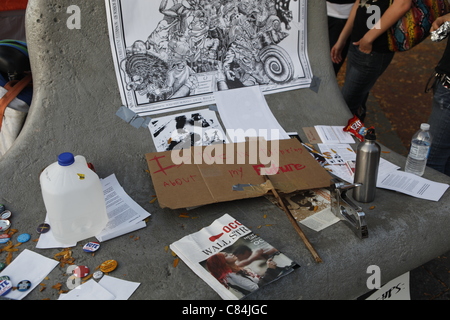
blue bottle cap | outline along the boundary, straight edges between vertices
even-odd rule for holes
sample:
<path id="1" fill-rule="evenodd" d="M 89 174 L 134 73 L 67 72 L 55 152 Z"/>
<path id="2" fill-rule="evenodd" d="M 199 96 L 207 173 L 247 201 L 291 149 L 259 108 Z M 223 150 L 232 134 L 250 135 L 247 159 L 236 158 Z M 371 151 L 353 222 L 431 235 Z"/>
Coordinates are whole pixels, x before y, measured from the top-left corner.
<path id="1" fill-rule="evenodd" d="M 75 161 L 74 156 L 73 154 L 69 152 L 67 152 L 60 154 L 58 157 L 58 164 L 62 166 L 68 166 L 74 163 Z"/>

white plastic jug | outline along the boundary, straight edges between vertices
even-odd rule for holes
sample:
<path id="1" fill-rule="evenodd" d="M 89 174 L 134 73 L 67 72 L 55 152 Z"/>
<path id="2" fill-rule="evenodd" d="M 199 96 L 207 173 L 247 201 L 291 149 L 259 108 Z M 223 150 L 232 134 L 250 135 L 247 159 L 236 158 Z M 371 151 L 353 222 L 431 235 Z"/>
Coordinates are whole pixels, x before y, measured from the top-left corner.
<path id="1" fill-rule="evenodd" d="M 97 174 L 88 167 L 85 157 L 79 155 L 75 156 L 71 153 L 68 152 L 58 155 L 58 161 L 48 166 L 40 175 L 40 181 L 44 203 L 47 211 L 49 223 L 53 234 L 56 240 L 64 244 L 69 244 L 92 237 L 99 234 L 104 228 L 108 221 L 103 190 L 101 183 Z"/>

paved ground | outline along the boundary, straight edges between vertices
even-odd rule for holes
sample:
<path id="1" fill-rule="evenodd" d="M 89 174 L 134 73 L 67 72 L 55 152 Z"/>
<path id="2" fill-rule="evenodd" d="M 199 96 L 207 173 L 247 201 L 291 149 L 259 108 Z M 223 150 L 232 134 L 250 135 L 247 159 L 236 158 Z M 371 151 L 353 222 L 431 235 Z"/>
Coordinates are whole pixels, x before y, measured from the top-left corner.
<path id="1" fill-rule="evenodd" d="M 368 105 L 368 114 L 364 124 L 376 127 L 378 140 L 387 147 L 406 156 L 409 149 L 411 136 L 419 129 L 421 122 L 427 122 L 431 110 L 432 94 L 423 92 L 428 80 L 442 55 L 446 42 L 434 43 L 429 39 L 409 51 L 396 54 L 391 64 L 373 88 Z M 411 300 L 450 300 L 450 252 L 447 253 L 415 269 L 410 272 L 411 290 Z M 343 83 L 344 71 L 338 75 L 339 84 Z"/>

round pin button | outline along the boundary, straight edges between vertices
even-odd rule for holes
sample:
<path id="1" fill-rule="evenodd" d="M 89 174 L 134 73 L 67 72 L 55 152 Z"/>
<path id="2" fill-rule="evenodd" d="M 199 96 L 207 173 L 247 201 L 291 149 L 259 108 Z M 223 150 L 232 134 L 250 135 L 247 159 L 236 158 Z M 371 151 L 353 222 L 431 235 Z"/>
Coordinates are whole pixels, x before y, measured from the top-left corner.
<path id="1" fill-rule="evenodd" d="M 90 271 L 90 269 L 86 266 L 77 266 L 73 271 L 74 276 L 78 278 L 83 278 L 89 275 Z"/>
<path id="2" fill-rule="evenodd" d="M 27 242 L 31 239 L 31 235 L 26 233 L 25 233 L 23 234 L 22 234 L 17 237 L 17 241 L 23 243 Z"/>
<path id="3" fill-rule="evenodd" d="M 108 260 L 104 262 L 100 265 L 100 270 L 105 273 L 108 273 L 113 271 L 117 268 L 118 264 L 117 261 L 113 260 Z"/>
<path id="4" fill-rule="evenodd" d="M 0 272 L 4 269 L 5 269 L 7 265 L 5 263 L 1 262 L 0 263 Z"/>
<path id="5" fill-rule="evenodd" d="M 43 223 L 39 225 L 36 230 L 39 234 L 43 234 L 48 232 L 50 229 L 50 225 L 46 223 Z"/>
<path id="6" fill-rule="evenodd" d="M 10 242 L 10 238 L 11 238 L 9 234 L 0 234 L 0 244 L 4 244 L 8 242 L 9 240 Z"/>
<path id="7" fill-rule="evenodd" d="M 83 246 L 83 251 L 91 253 L 96 251 L 100 248 L 100 244 L 97 242 L 89 242 Z"/>
<path id="8" fill-rule="evenodd" d="M 5 231 L 9 229 L 11 225 L 10 221 L 8 220 L 0 220 L 0 231 Z"/>
<path id="9" fill-rule="evenodd" d="M 12 282 L 10 280 L 6 280 L 6 279 L 4 280 L 0 280 L 0 296 L 4 296 L 8 294 L 12 289 Z"/>
<path id="10" fill-rule="evenodd" d="M 31 287 L 31 282 L 27 280 L 23 280 L 19 282 L 17 286 L 17 290 L 21 292 L 23 292 L 29 290 Z"/>
<path id="11" fill-rule="evenodd" d="M 0 213 L 0 218 L 1 220 L 5 220 L 9 219 L 12 215 L 11 211 L 7 210 L 5 210 Z"/>
<path id="12" fill-rule="evenodd" d="M 103 272 L 99 270 L 99 271 L 94 272 L 93 277 L 95 280 L 98 280 L 102 278 L 104 274 Z"/>

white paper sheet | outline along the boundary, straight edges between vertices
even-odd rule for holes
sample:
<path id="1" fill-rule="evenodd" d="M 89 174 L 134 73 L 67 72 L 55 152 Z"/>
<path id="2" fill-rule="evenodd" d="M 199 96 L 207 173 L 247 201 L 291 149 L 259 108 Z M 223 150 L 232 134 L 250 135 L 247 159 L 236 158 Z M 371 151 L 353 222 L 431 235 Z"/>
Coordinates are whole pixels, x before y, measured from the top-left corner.
<path id="1" fill-rule="evenodd" d="M 84 283 L 72 290 L 66 294 L 61 294 L 58 300 L 84 300 L 88 301 L 97 300 L 115 300 L 115 296 L 94 280 L 92 279 Z"/>
<path id="2" fill-rule="evenodd" d="M 21 300 L 38 285 L 42 282 L 47 275 L 58 265 L 58 261 L 43 256 L 27 249 L 25 249 L 22 253 L 13 260 L 10 265 L 1 272 L 0 276 L 8 276 L 15 287 L 21 280 L 27 280 L 31 282 L 31 287 L 28 291 L 22 292 L 15 290 L 6 295 L 5 298 L 16 300 Z"/>
<path id="3" fill-rule="evenodd" d="M 105 241 L 110 239 L 133 231 L 145 227 L 145 222 L 142 221 L 151 215 L 141 207 L 126 193 L 117 180 L 116 176 L 113 174 L 102 180 L 103 190 L 104 190 L 108 219 L 109 217 L 109 222 L 103 231 L 95 237 L 100 241 Z"/>
<path id="4" fill-rule="evenodd" d="M 402 171 L 393 171 L 387 174 L 386 174 L 377 180 L 377 187 L 396 191 L 415 197 L 433 201 L 438 201 L 449 187 L 449 185 L 447 184 L 435 182 L 418 176 L 413 174 Z"/>
<path id="5" fill-rule="evenodd" d="M 411 300 L 410 295 L 410 273 L 408 272 L 390 281 L 384 285 L 374 293 L 365 300 L 383 300 L 381 301 L 388 300 Z"/>
<path id="6" fill-rule="evenodd" d="M 110 292 L 115 296 L 115 300 L 127 300 L 137 289 L 140 285 L 140 283 L 128 281 L 109 276 L 105 275 L 99 282 L 100 285 Z"/>
<path id="7" fill-rule="evenodd" d="M 61 294 L 58 300 L 128 300 L 131 295 L 135 292 L 140 285 L 140 283 L 128 281 L 105 275 L 98 283 L 92 279 L 81 285 L 73 289 L 66 294 Z"/>
<path id="8" fill-rule="evenodd" d="M 317 213 L 301 221 L 300 222 L 300 223 L 317 232 L 318 232 L 340 221 L 340 219 L 334 215 L 331 211 L 331 207 L 330 206 L 330 210 Z"/>
<path id="9" fill-rule="evenodd" d="M 252 137 L 263 136 L 267 141 L 274 140 L 290 139 L 290 137 L 278 122 L 268 106 L 259 86 L 251 86 L 253 87 L 242 88 L 229 91 L 219 91 L 214 93 L 215 98 L 218 110 L 221 118 L 231 142 L 245 142 L 245 137 Z"/>
<path id="10" fill-rule="evenodd" d="M 58 241 L 54 238 L 53 233 L 51 227 L 50 229 L 47 233 L 43 234 L 41 234 L 37 243 L 36 248 L 39 249 L 60 248 L 68 248 L 76 246 L 76 243 L 69 243 L 65 244 Z M 48 216 L 46 216 L 45 221 L 45 223 L 49 223 Z"/>
<path id="11" fill-rule="evenodd" d="M 351 144 L 355 143 L 354 139 L 350 133 L 343 131 L 344 126 L 327 126 L 319 125 L 314 127 L 321 140 L 323 144 Z"/>

